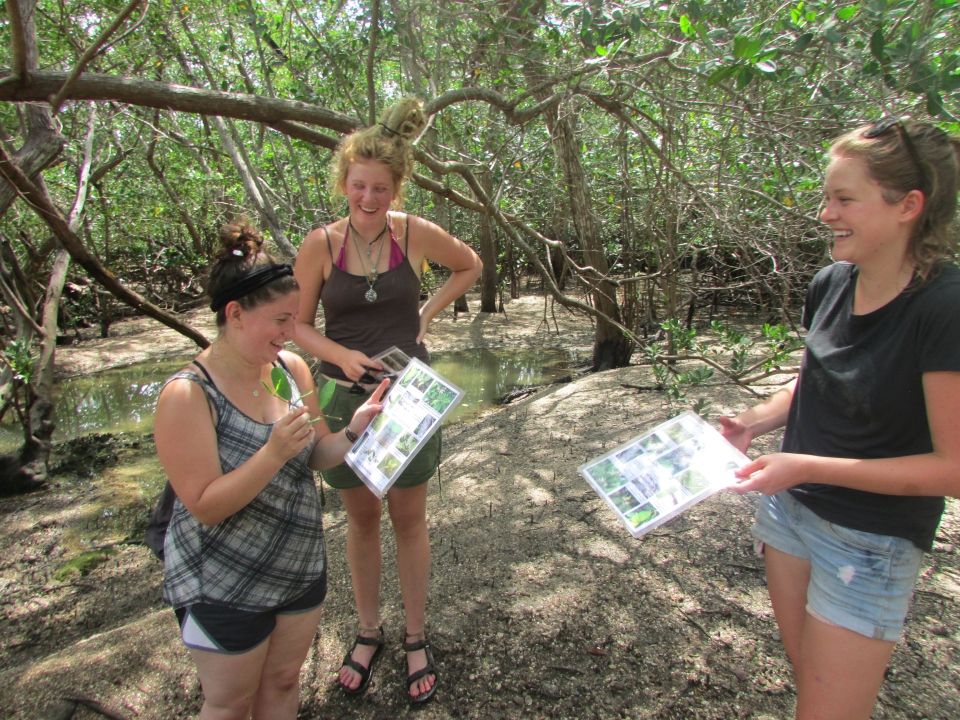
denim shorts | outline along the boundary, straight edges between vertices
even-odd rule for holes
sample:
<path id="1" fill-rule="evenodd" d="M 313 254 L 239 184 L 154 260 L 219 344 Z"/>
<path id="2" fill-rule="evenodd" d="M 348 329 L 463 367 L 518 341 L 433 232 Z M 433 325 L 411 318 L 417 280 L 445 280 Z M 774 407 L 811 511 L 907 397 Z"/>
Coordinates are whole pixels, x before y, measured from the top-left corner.
<path id="1" fill-rule="evenodd" d="M 277 616 L 304 613 L 319 607 L 325 599 L 327 587 L 327 577 L 325 569 L 320 578 L 312 583 L 303 594 L 282 607 L 260 612 L 251 612 L 214 604 L 199 603 L 174 609 L 180 625 L 182 641 L 189 648 L 222 654 L 239 654 L 252 650 L 269 637 L 275 628 Z"/>
<path id="2" fill-rule="evenodd" d="M 758 541 L 784 553 L 809 560 L 811 567 L 811 575 L 807 591 L 807 612 L 822 620 L 873 639 L 896 642 L 900 636 L 922 562 L 923 552 L 907 539 L 850 529 L 824 520 L 786 492 L 762 497 L 752 534 Z"/>

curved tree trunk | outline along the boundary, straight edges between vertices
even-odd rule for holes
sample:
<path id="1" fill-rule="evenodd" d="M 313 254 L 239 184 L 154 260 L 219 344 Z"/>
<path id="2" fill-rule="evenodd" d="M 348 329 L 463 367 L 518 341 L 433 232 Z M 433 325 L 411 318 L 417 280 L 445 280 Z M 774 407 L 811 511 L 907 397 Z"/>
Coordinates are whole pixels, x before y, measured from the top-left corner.
<path id="1" fill-rule="evenodd" d="M 42 485 L 46 479 L 51 439 L 54 427 L 52 417 L 53 367 L 57 328 L 57 313 L 70 258 L 62 249 L 54 262 L 47 288 L 42 325 L 38 325 L 31 315 L 33 304 L 19 296 L 14 283 L 4 282 L 4 295 L 10 295 L 19 318 L 17 324 L 17 340 L 29 343 L 39 334 L 41 341 L 41 354 L 25 390 L 23 416 L 24 442 L 18 453 L 0 458 L 0 494 L 28 491 Z M 48 106 L 28 106 L 27 111 L 27 141 L 15 157 L 26 166 L 21 170 L 38 183 L 43 183 L 39 173 L 58 156 L 65 141 L 54 126 Z M 13 21 L 19 24 L 19 44 L 16 48 L 15 64 L 22 75 L 37 67 L 37 51 L 34 19 L 35 3 L 30 0 L 15 0 L 7 4 Z M 4 212 L 18 191 L 10 182 L 1 185 L 0 213 Z M 83 190 L 89 177 L 89 164 L 85 164 L 79 184 Z"/>
<path id="2" fill-rule="evenodd" d="M 558 162 L 563 172 L 566 197 L 575 231 L 584 255 L 584 264 L 593 268 L 599 277 L 591 282 L 590 294 L 593 306 L 598 312 L 593 351 L 592 370 L 597 371 L 627 366 L 633 351 L 633 341 L 623 332 L 616 285 L 607 279 L 609 270 L 599 232 L 599 223 L 593 208 L 586 176 L 580 156 L 575 125 L 576 109 L 571 103 L 560 111 L 559 103 L 554 103 L 543 109 L 543 115 Z M 527 20 L 543 15 L 544 3 L 526 7 L 526 18 L 514 15 L 514 6 L 503 3 L 506 20 L 521 37 L 529 36 L 533 26 Z M 523 71 L 531 88 L 544 88 L 542 71 L 536 61 L 525 56 L 523 60 Z M 548 91 L 541 89 L 531 92 L 541 102 L 547 100 Z"/>
<path id="3" fill-rule="evenodd" d="M 601 278 L 593 283 L 591 296 L 594 307 L 603 315 L 597 319 L 593 351 L 593 371 L 628 366 L 633 350 L 633 341 L 608 319 L 621 323 L 621 310 L 618 302 L 616 285 L 606 279 L 609 270 L 599 232 L 599 226 L 590 198 L 585 174 L 578 150 L 571 109 L 561 114 L 555 109 L 546 114 L 547 125 L 550 130 L 556 153 L 563 169 L 567 195 L 571 216 L 584 256 L 584 263 L 594 268 Z"/>

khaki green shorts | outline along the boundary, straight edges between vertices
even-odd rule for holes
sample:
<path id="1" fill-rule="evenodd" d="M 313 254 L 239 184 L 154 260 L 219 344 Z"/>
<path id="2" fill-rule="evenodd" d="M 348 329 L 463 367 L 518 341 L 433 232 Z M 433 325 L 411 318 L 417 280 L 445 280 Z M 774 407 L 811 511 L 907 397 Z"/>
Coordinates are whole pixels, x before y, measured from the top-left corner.
<path id="1" fill-rule="evenodd" d="M 442 429 L 438 429 L 401 474 L 393 487 L 413 487 L 427 482 L 439 466 Z M 338 432 L 348 424 L 357 408 L 367 399 L 368 395 L 350 393 L 348 387 L 337 384 L 332 398 L 328 406 L 323 408 L 328 426 L 332 432 Z M 338 489 L 346 489 L 360 486 L 364 484 L 347 464 L 341 464 L 322 472 L 323 479 L 331 486 Z M 320 377 L 317 385 L 323 386 L 326 378 Z"/>

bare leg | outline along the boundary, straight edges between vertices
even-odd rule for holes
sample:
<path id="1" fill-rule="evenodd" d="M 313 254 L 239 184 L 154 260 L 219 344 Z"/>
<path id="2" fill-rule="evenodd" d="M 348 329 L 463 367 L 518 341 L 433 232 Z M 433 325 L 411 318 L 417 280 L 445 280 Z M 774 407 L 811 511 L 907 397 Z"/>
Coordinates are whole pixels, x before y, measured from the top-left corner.
<path id="1" fill-rule="evenodd" d="M 783 643 L 788 656 L 796 671 L 800 656 L 800 642 L 806 619 L 807 588 L 810 580 L 810 564 L 809 560 L 788 554 L 767 546 L 764 552 L 768 589 L 775 616 L 779 626 Z"/>
<path id="2" fill-rule="evenodd" d="M 395 488 L 389 492 L 388 507 L 396 538 L 398 573 L 405 613 L 407 640 L 412 641 L 422 639 L 425 628 L 425 613 L 430 567 L 430 547 L 426 513 L 427 482 L 411 488 Z M 419 650 L 407 654 L 408 675 L 427 666 L 426 651 Z M 430 689 L 436 681 L 435 675 L 429 674 L 409 688 L 410 696 L 416 697 Z"/>
<path id="3" fill-rule="evenodd" d="M 785 648 L 794 668 L 798 691 L 796 720 L 869 720 L 894 646 L 892 642 L 871 639 L 849 630 L 825 622 L 806 613 L 806 598 L 810 575 L 810 562 L 767 547 L 765 556 L 769 591 Z"/>
<path id="4" fill-rule="evenodd" d="M 895 643 L 869 638 L 849 630 L 827 623 L 808 614 L 801 642 L 802 659 L 796 669 L 798 680 L 797 720 L 869 720 Z"/>
<path id="5" fill-rule="evenodd" d="M 269 648 L 261 676 L 260 687 L 255 699 L 253 717 L 259 720 L 296 720 L 299 703 L 299 679 L 300 671 L 316 632 L 321 614 L 321 607 L 303 613 L 281 614 L 277 616 L 277 624 L 269 640 Z"/>
<path id="6" fill-rule="evenodd" d="M 199 716 L 200 720 L 247 720 L 250 716 L 269 648 L 269 639 L 248 652 L 236 655 L 231 655 L 192 649 L 190 653 L 196 665 L 204 697 L 204 701 Z"/>
<path id="7" fill-rule="evenodd" d="M 347 538 L 347 555 L 360 628 L 365 628 L 360 633 L 369 637 L 376 637 L 377 633 L 372 630 L 380 625 L 379 607 L 380 603 L 381 549 L 380 527 L 381 511 L 381 502 L 365 485 L 340 491 L 348 517 Z M 362 678 L 352 669 L 344 665 L 339 672 L 339 683 L 350 690 L 359 687 Z M 353 660 L 367 668 L 377 647 L 368 645 L 357 645 L 352 655 Z"/>

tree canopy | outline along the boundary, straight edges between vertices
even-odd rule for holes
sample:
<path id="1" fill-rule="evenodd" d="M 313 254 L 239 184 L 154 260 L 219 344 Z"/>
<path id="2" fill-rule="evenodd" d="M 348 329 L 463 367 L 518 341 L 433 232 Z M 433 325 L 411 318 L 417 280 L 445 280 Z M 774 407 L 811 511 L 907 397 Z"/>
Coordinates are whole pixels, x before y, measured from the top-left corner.
<path id="1" fill-rule="evenodd" d="M 959 131 L 960 43 L 957 0 L 776 3 L 708 0 L 675 3 L 524 0 L 373 0 L 364 3 L 245 0 L 199 2 L 156 0 L 6 0 L 0 75 L 0 170 L 7 181 L 0 188 L 0 330 L 5 346 L 0 374 L 0 413 L 30 406 L 28 388 L 42 396 L 43 367 L 51 365 L 55 338 L 76 323 L 99 319 L 105 333 L 119 309 L 130 305 L 180 329 L 176 309 L 200 296 L 200 278 L 221 222 L 243 212 L 265 227 L 280 254 L 292 255 L 306 231 L 342 212 L 327 192 L 328 159 L 341 134 L 375 121 L 383 107 L 406 93 L 422 97 L 431 123 L 417 145 L 418 169 L 406 208 L 432 218 L 483 252 L 483 310 L 497 310 L 497 296 L 529 272 L 561 303 L 596 320 L 595 368 L 623 365 L 646 335 L 673 318 L 692 320 L 701 308 L 741 304 L 780 322 L 794 318 L 808 274 L 825 258 L 826 242 L 816 219 L 825 143 L 853 124 L 894 112 L 933 119 L 949 131 Z"/>

